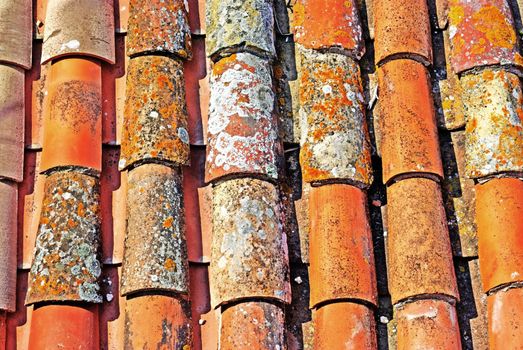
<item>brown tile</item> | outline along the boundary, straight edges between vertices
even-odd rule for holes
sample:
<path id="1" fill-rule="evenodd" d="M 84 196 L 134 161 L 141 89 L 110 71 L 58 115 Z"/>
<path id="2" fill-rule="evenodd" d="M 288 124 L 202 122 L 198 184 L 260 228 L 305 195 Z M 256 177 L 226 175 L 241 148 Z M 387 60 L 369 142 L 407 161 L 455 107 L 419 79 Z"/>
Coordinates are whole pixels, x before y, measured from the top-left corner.
<path id="1" fill-rule="evenodd" d="M 42 43 L 35 40 L 34 44 L 33 63 L 33 67 L 26 75 L 25 85 L 26 90 L 25 103 L 26 110 L 25 137 L 25 149 L 42 149 L 43 125 L 44 112 L 46 108 L 45 104 L 49 101 L 45 97 L 48 93 L 48 79 L 47 79 L 51 64 L 40 65 L 40 60 Z"/>
<path id="2" fill-rule="evenodd" d="M 426 68 L 419 63 L 411 60 L 395 60 L 387 63 L 378 70 L 380 107 L 379 125 L 381 136 L 381 150 L 383 165 L 383 182 L 387 183 L 396 176 L 403 175 L 421 173 L 431 176 L 442 177 L 443 173 L 438 142 L 438 137 L 429 77 Z"/>
<path id="3" fill-rule="evenodd" d="M 25 115 L 24 96 L 24 70 L 20 68 L 12 66 L 0 64 L 0 106 L 2 106 L 2 115 L 0 121 L 0 155 L 0 178 L 7 178 L 18 182 L 22 181 L 23 171 L 24 135 L 24 119 Z"/>
<path id="4" fill-rule="evenodd" d="M 9 181 L 0 181 L 0 309 L 10 312 L 15 311 L 16 305 L 16 286 L 17 242 L 17 211 L 18 207 L 17 202 L 18 192 L 18 187 L 16 183 Z"/>
<path id="5" fill-rule="evenodd" d="M 523 181 L 518 179 L 506 178 L 502 179 L 494 179 L 484 184 L 476 185 L 477 196 L 476 207 L 481 274 L 484 290 L 486 292 L 498 286 L 510 283 L 523 281 Z"/>
<path id="6" fill-rule="evenodd" d="M 68 55 L 85 55 L 95 57 L 114 64 L 115 60 L 114 37 L 115 30 L 113 0 L 64 0 L 62 1 L 48 1 L 45 23 L 42 58 L 42 63 Z"/>
<path id="7" fill-rule="evenodd" d="M 252 179 L 237 179 L 224 182 L 214 187 L 213 196 L 213 238 L 210 269 L 212 305 L 217 306 L 221 304 L 244 298 L 267 298 L 276 299 L 286 302 L 290 302 L 290 291 L 287 247 L 281 221 L 281 211 L 278 192 L 274 186 L 264 181 Z"/>
<path id="8" fill-rule="evenodd" d="M 462 349 L 461 346 L 458 321 L 455 307 L 445 301 L 439 300 L 428 299 L 424 300 L 418 300 L 396 307 L 394 313 L 394 317 L 397 321 L 397 350 L 418 349 L 440 349 L 457 350 Z"/>
<path id="9" fill-rule="evenodd" d="M 307 182 L 332 181 L 343 181 L 357 184 L 366 187 L 372 182 L 372 175 L 370 153 L 370 146 L 365 118 L 364 99 L 359 67 L 356 61 L 343 55 L 332 53 L 323 54 L 312 50 L 302 50 L 300 82 L 300 116 L 305 124 L 301 126 L 307 131 L 302 134 L 300 160 L 302 168 L 303 180 Z"/>
<path id="10" fill-rule="evenodd" d="M 190 294 L 191 308 L 194 321 L 197 323 L 201 315 L 205 314 L 211 310 L 210 300 L 209 279 L 209 266 L 206 264 L 202 264 L 190 263 L 189 269 L 190 273 Z"/>
<path id="11" fill-rule="evenodd" d="M 145 295 L 127 299 L 125 309 L 125 344 L 124 349 L 169 349 L 184 350 L 192 348 L 192 340 L 191 317 L 190 307 L 188 302 L 173 297 L 160 295 Z"/>
<path id="12" fill-rule="evenodd" d="M 367 207 L 367 197 L 364 191 L 349 185 L 333 184 L 311 188 L 309 214 L 311 223 L 310 230 L 310 267 L 311 289 L 311 307 L 315 307 L 320 303 L 342 299 L 358 299 L 377 305 L 377 292 L 371 229 L 370 230 Z"/>
<path id="13" fill-rule="evenodd" d="M 377 349 L 376 334 L 374 315 L 373 311 L 366 306 L 358 304 L 346 302 L 339 302 L 325 305 L 317 309 L 314 318 L 314 350 L 325 350 L 336 349 L 343 345 L 347 349 Z"/>
<path id="14" fill-rule="evenodd" d="M 476 74 L 465 75 L 461 80 L 464 89 L 463 102 L 466 109 L 466 116 L 467 120 L 465 145 L 466 149 L 466 172 L 468 177 L 477 178 L 492 175 L 503 172 L 518 172 L 523 173 L 523 93 L 518 76 L 503 70 L 492 70 L 488 69 Z"/>
<path id="15" fill-rule="evenodd" d="M 275 97 L 272 89 L 271 68 L 267 61 L 247 53 L 239 53 L 225 58 L 214 64 L 211 80 L 211 95 L 208 132 L 208 139 L 206 175 L 206 182 L 215 181 L 224 176 L 253 175 L 262 176 L 272 179 L 278 178 L 278 166 L 282 156 L 282 146 L 278 138 L 277 117 L 273 111 Z"/>
<path id="16" fill-rule="evenodd" d="M 522 322 L 521 313 L 523 306 L 523 288 L 517 288 L 515 289 L 503 290 L 499 291 L 488 297 L 488 325 L 489 345 L 490 349 L 519 349 L 523 348 L 523 338 L 521 334 L 523 326 Z"/>
<path id="17" fill-rule="evenodd" d="M 189 159 L 189 135 L 187 129 L 187 111 L 185 103 L 185 96 L 183 72 L 183 65 L 181 61 L 163 56 L 139 56 L 130 60 L 128 70 L 121 160 L 120 161 L 120 169 L 128 167 L 136 162 L 156 160 L 182 165 L 188 164 Z"/>
<path id="18" fill-rule="evenodd" d="M 375 35 L 375 47 L 376 63 L 381 64 L 385 59 L 404 58 L 412 58 L 426 65 L 430 65 L 432 61 L 432 48 L 429 16 L 427 2 L 423 0 L 385 0 L 381 1 L 374 1 Z"/>
<path id="19" fill-rule="evenodd" d="M 97 61 L 79 58 L 67 58 L 55 62 L 51 65 L 49 78 L 48 108 L 44 114 L 44 124 L 43 147 L 46 151 L 42 153 L 41 172 L 57 167 L 72 166 L 86 167 L 101 171 L 101 131 L 102 109 L 101 82 L 101 64 Z"/>
<path id="20" fill-rule="evenodd" d="M 362 27 L 359 16 L 357 3 L 353 1 L 335 0 L 299 0 L 293 7 L 295 38 L 297 42 L 310 49 L 330 49 L 347 54 L 355 59 L 359 59 L 363 56 L 365 49 L 362 34 Z"/>
<path id="21" fill-rule="evenodd" d="M 179 171 L 166 166 L 155 164 L 145 164 L 129 171 L 128 176 L 127 211 L 127 228 L 121 284 L 121 294 L 125 295 L 142 291 L 153 290 L 161 290 L 188 294 L 189 276 L 187 254 L 187 245 L 185 237 L 185 229 L 181 175 Z"/>
<path id="22" fill-rule="evenodd" d="M 0 18 L 4 18 L 0 23 L 0 33 L 2 33 L 2 37 L 0 40 L 0 62 L 17 65 L 25 69 L 30 69 L 32 60 L 32 33 L 33 27 L 32 4 L 32 0 L 20 0 L 18 1 L 3 1 L 0 5 Z"/>
<path id="23" fill-rule="evenodd" d="M 191 29 L 191 33 L 199 35 L 203 35 L 206 33 L 205 20 L 205 0 L 188 0 L 189 9 L 188 13 L 189 17 L 189 24 Z"/>
<path id="24" fill-rule="evenodd" d="M 45 301 L 73 301 L 102 302 L 98 282 L 101 272 L 101 265 L 98 259 L 100 220 L 99 197 L 99 181 L 93 177 L 73 172 L 59 172 L 51 175 L 46 179 L 45 190 L 35 250 L 31 270 L 28 293 L 26 301 L 29 304 Z"/>
<path id="25" fill-rule="evenodd" d="M 301 197 L 296 199 L 294 203 L 296 212 L 296 219 L 298 227 L 299 245 L 290 246 L 289 250 L 290 249 L 294 248 L 293 250 L 299 250 L 300 253 L 298 254 L 300 259 L 303 263 L 309 263 L 310 257 L 310 246 L 309 242 L 310 232 L 310 225 L 309 208 L 310 192 L 311 188 L 310 184 L 304 183 L 302 189 L 301 193 Z M 293 242 L 290 240 L 289 244 Z"/>
<path id="26" fill-rule="evenodd" d="M 394 184 L 387 189 L 388 234 L 387 253 L 389 288 L 393 303 L 415 296 L 427 294 L 437 294 L 459 299 L 453 265 L 450 245 L 445 214 L 439 185 L 432 180 L 420 178 L 418 179 L 406 179 Z"/>
<path id="27" fill-rule="evenodd" d="M 219 344 L 221 350 L 247 349 L 257 350 L 285 349 L 284 332 L 284 316 L 283 309 L 279 306 L 264 302 L 258 301 L 256 302 L 246 302 L 230 306 L 222 311 L 220 338 Z"/>

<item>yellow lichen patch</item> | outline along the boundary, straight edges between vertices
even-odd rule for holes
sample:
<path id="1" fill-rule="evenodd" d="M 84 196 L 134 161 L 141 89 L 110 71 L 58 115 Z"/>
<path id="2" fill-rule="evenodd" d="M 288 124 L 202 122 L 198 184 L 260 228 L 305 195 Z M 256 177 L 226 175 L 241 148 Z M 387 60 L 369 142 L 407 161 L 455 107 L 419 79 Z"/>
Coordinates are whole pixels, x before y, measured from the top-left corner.
<path id="1" fill-rule="evenodd" d="M 473 15 L 472 18 L 475 28 L 486 35 L 486 37 L 493 45 L 506 48 L 512 48 L 516 42 L 516 35 L 514 30 L 510 24 L 506 20 L 505 16 L 500 9 L 494 6 L 485 6 Z"/>
<path id="2" fill-rule="evenodd" d="M 450 23 L 453 25 L 458 25 L 463 20 L 465 15 L 463 6 L 451 6 L 448 14 Z"/>
<path id="3" fill-rule="evenodd" d="M 176 267 L 176 263 L 170 258 L 166 259 L 166 260 L 164 264 L 164 267 L 169 270 L 174 270 Z"/>
<path id="4" fill-rule="evenodd" d="M 164 228 L 168 228 L 172 227 L 173 221 L 174 220 L 172 216 L 170 217 L 168 217 L 165 221 L 164 219 L 163 226 Z"/>

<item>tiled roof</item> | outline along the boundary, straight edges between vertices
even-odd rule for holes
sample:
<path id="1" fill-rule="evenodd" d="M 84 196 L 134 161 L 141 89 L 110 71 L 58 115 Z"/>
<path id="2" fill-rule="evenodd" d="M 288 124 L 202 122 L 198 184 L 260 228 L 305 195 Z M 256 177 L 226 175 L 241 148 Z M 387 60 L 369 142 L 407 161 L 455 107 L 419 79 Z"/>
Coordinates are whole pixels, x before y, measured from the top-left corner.
<path id="1" fill-rule="evenodd" d="M 523 1 L 515 0 L 252 0 L 238 1 L 224 0 L 0 0 L 0 349 L 130 349 L 257 349 L 261 350 L 338 349 L 523 349 L 523 106 L 521 42 Z"/>

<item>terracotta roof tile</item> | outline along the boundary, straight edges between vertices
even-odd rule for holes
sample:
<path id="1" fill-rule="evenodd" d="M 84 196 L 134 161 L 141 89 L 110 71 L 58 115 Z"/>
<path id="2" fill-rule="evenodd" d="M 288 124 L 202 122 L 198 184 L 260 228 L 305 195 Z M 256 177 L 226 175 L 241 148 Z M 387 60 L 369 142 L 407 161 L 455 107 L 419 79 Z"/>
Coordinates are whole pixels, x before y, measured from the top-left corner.
<path id="1" fill-rule="evenodd" d="M 309 263 L 309 255 L 310 257 L 309 248 L 310 225 L 309 208 L 310 192 L 311 188 L 310 184 L 304 183 L 301 192 L 301 196 L 295 199 L 294 203 L 297 226 L 297 235 L 294 233 L 294 240 L 289 237 L 289 241 L 290 247 L 290 251 L 292 247 L 290 258 L 294 257 L 301 262 L 305 263 Z"/>
<path id="2" fill-rule="evenodd" d="M 8 349 L 28 349 L 28 346 L 33 306 L 26 307 L 24 304 L 24 300 L 27 290 L 28 272 L 23 270 L 17 270 L 17 284 L 16 311 L 11 313 L 7 313 L 7 334 L 5 348 Z"/>
<path id="3" fill-rule="evenodd" d="M 449 0 L 435 0 L 436 9 L 437 13 L 436 13 L 438 25 L 439 30 L 440 29 L 444 29 L 446 28 L 448 23 L 449 7 Z"/>
<path id="4" fill-rule="evenodd" d="M 188 13 L 189 19 L 189 24 L 191 29 L 191 33 L 199 35 L 205 35 L 206 31 L 205 14 L 205 10 L 206 0 L 188 0 L 189 9 Z"/>
<path id="5" fill-rule="evenodd" d="M 198 193 L 200 212 L 201 236 L 201 257 L 202 263 L 209 263 L 210 261 L 212 238 L 212 229 L 213 231 L 212 222 L 212 204 L 213 190 L 212 185 L 208 185 L 198 189 Z M 192 242 L 189 244 L 199 244 L 196 242 Z"/>
<path id="6" fill-rule="evenodd" d="M 114 9 L 112 0 L 49 0 L 47 5 L 43 43 L 42 63 L 65 56 L 76 55 L 85 55 L 95 57 L 111 63 L 115 62 L 114 29 Z"/>
<path id="7" fill-rule="evenodd" d="M 46 19 L 46 13 L 47 5 L 49 0 L 36 0 L 36 4 L 34 4 L 33 14 L 34 26 L 34 39 L 41 40 L 43 39 L 44 32 Z M 33 40 L 33 44 L 35 43 Z"/>
<path id="8" fill-rule="evenodd" d="M 118 0 L 114 1 L 115 9 L 115 33 L 127 33 L 130 7 L 129 0 Z"/>
<path id="9" fill-rule="evenodd" d="M 100 345 L 100 349 L 115 350 L 124 349 L 125 329 L 126 329 L 125 320 L 125 308 L 126 298 L 120 296 L 119 289 L 119 275 L 121 275 L 121 266 L 111 266 L 105 265 L 103 269 L 101 283 L 101 291 L 104 297 L 105 302 L 99 311 Z"/>
<path id="10" fill-rule="evenodd" d="M 25 96 L 26 100 L 25 139 L 25 147 L 32 149 L 42 149 L 43 127 L 44 110 L 46 109 L 45 103 L 49 100 L 45 98 L 47 91 L 48 79 L 47 79 L 51 64 L 39 65 L 40 60 L 42 43 L 35 40 L 34 48 L 33 65 L 30 71 L 26 74 L 25 85 L 26 92 Z"/>
<path id="11" fill-rule="evenodd" d="M 523 339 L 521 336 L 522 323 L 521 314 L 523 299 L 523 289 L 519 288 L 499 291 L 488 297 L 488 308 L 489 320 L 488 324 L 489 344 L 490 349 L 500 349 L 504 348 L 511 349 L 518 349 L 523 348 Z"/>
<path id="12" fill-rule="evenodd" d="M 152 0 L 148 1 L 134 0 L 129 0 L 130 6 L 129 15 L 128 42 L 127 55 L 132 56 L 143 54 L 173 54 L 185 59 L 191 59 L 191 47 L 190 32 L 187 14 L 188 8 L 187 1 L 177 0 Z"/>
<path id="13" fill-rule="evenodd" d="M 16 276 L 17 254 L 17 205 L 18 187 L 16 183 L 9 181 L 0 181 L 0 309 L 10 311 L 15 311 L 16 301 Z"/>
<path id="14" fill-rule="evenodd" d="M 32 28 L 33 24 L 32 7 L 32 0 L 7 0 L 0 3 L 0 18 L 3 18 L 0 24 L 0 33 L 2 33 L 0 40 L 0 62 L 19 66 L 25 69 L 30 69 L 32 60 Z"/>

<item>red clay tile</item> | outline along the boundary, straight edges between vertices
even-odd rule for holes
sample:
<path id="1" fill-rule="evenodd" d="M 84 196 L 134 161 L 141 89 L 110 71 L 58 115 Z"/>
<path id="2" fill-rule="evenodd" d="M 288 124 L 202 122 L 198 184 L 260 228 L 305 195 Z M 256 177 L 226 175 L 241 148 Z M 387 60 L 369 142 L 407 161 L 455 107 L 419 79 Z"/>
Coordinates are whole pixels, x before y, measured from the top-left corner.
<path id="1" fill-rule="evenodd" d="M 220 309 L 215 309 L 217 310 L 212 310 L 205 314 L 201 316 L 201 349 L 205 350 L 210 349 L 215 349 L 219 343 L 220 333 Z"/>
<path id="2" fill-rule="evenodd" d="M 320 350 L 343 349 L 377 349 L 376 333 L 374 315 L 373 311 L 366 306 L 358 304 L 346 302 L 339 302 L 325 305 L 316 310 L 314 318 L 314 349 Z"/>
<path id="3" fill-rule="evenodd" d="M 306 129 L 301 141 L 300 163 L 302 167 L 303 180 L 307 182 L 332 181 L 346 181 L 367 187 L 372 181 L 372 175 L 370 153 L 370 146 L 365 118 L 364 99 L 359 67 L 356 61 L 346 56 L 334 53 L 321 53 L 311 50 L 302 50 L 302 69 L 300 77 L 300 115 L 305 124 L 301 127 Z"/>
<path id="4" fill-rule="evenodd" d="M 129 171 L 128 176 L 127 209 L 127 228 L 121 284 L 121 294 L 125 295 L 142 291 L 153 290 L 161 290 L 188 294 L 189 277 L 183 206 L 181 175 L 179 171 L 163 165 L 153 164 L 145 164 Z"/>
<path id="5" fill-rule="evenodd" d="M 517 36 L 511 11 L 508 1 L 504 0 L 480 0 L 471 2 L 464 0 L 449 0 L 449 29 L 451 44 L 451 61 L 453 69 L 457 73 L 476 67 L 499 64 L 513 66 L 521 68 L 523 64 L 523 59 L 518 51 Z"/>
<path id="6" fill-rule="evenodd" d="M 377 305 L 377 294 L 372 239 L 367 210 L 367 197 L 364 191 L 352 186 L 340 184 L 312 187 L 310 195 L 310 255 L 311 307 L 317 306 L 317 304 L 338 299 L 358 299 Z"/>
<path id="7" fill-rule="evenodd" d="M 205 153 L 205 149 L 192 147 L 191 152 L 191 166 L 183 168 L 183 191 L 185 219 L 188 257 L 189 261 L 194 262 L 204 262 L 202 244 L 202 234 L 200 218 L 199 189 L 204 186 Z"/>
<path id="8" fill-rule="evenodd" d="M 429 176 L 443 177 L 443 171 L 440 156 L 439 144 L 429 77 L 426 68 L 418 62 L 400 59 L 388 62 L 378 70 L 380 107 L 379 125 L 381 136 L 381 150 L 383 165 L 383 181 L 388 184 L 395 176 L 422 173 Z"/>
<path id="9" fill-rule="evenodd" d="M 115 30 L 113 0 L 62 0 L 60 1 L 49 1 L 46 12 L 42 58 L 42 63 L 65 56 L 77 55 L 84 55 L 98 58 L 112 64 L 115 62 L 115 55 L 114 34 Z"/>
<path id="10" fill-rule="evenodd" d="M 314 338 L 313 335 L 314 326 L 312 320 L 312 316 L 316 311 L 309 308 L 310 285 L 307 264 L 291 264 L 291 284 L 292 298 L 291 303 L 285 306 L 287 350 L 312 350 Z"/>
<path id="11" fill-rule="evenodd" d="M 0 309 L 11 312 L 15 311 L 16 303 L 16 287 L 17 243 L 17 209 L 18 185 L 10 181 L 0 181 Z"/>
<path id="12" fill-rule="evenodd" d="M 17 274 L 17 289 L 16 311 L 12 313 L 8 313 L 7 324 L 7 341 L 5 345 L 5 349 L 13 350 L 22 349 L 28 349 L 28 346 L 33 306 L 27 307 L 24 304 L 24 300 L 27 289 L 28 271 L 19 270 Z"/>
<path id="13" fill-rule="evenodd" d="M 467 124 L 466 129 L 466 175 L 472 178 L 476 178 L 493 175 L 504 172 L 519 172 L 523 174 L 523 94 L 518 76 L 503 70 L 492 70 L 488 69 L 476 74 L 470 74 L 462 77 L 461 81 L 463 85 L 463 103 L 466 109 Z"/>
<path id="14" fill-rule="evenodd" d="M 499 291 L 488 297 L 488 326 L 489 348 L 494 350 L 511 349 L 523 349 L 523 336 L 522 338 L 523 321 L 521 317 L 521 311 L 523 308 L 523 288 L 512 289 Z"/>
<path id="15" fill-rule="evenodd" d="M 125 312 L 125 349 L 167 349 L 186 350 L 192 348 L 191 312 L 188 302 L 173 297 L 160 295 L 146 295 L 128 299 L 127 298 Z"/>
<path id="16" fill-rule="evenodd" d="M 130 6 L 128 32 L 128 43 L 127 54 L 130 56 L 145 54 L 155 54 L 159 53 L 168 54 L 174 54 L 184 59 L 191 59 L 191 40 L 190 31 L 187 14 L 188 8 L 187 1 L 181 0 L 151 0 L 147 1 L 135 0 L 129 0 Z"/>
<path id="17" fill-rule="evenodd" d="M 201 255 L 202 262 L 206 263 L 210 262 L 211 249 L 212 239 L 212 199 L 213 193 L 212 184 L 198 189 L 198 193 L 200 213 L 201 237 L 202 254 Z"/>
<path id="18" fill-rule="evenodd" d="M 17 0 L 15 1 L 3 1 L 0 5 L 0 16 L 3 20 L 0 23 L 0 33 L 2 33 L 0 40 L 0 62 L 19 66 L 25 69 L 31 68 L 32 56 L 32 33 L 33 29 L 32 0 Z"/>
<path id="19" fill-rule="evenodd" d="M 0 64 L 0 104 L 1 108 L 0 131 L 0 170 L 0 178 L 5 178 L 20 182 L 22 181 L 23 171 L 24 135 L 25 114 L 24 97 L 24 70 L 17 67 Z"/>
<path id="20" fill-rule="evenodd" d="M 296 42 L 310 49 L 333 49 L 338 52 L 347 54 L 355 59 L 359 59 L 364 55 L 365 48 L 362 36 L 362 27 L 359 16 L 358 9 L 358 5 L 355 1 L 335 0 L 299 0 L 293 7 L 295 38 Z"/>
<path id="21" fill-rule="evenodd" d="M 40 221 L 30 276 L 29 289 L 26 301 L 29 304 L 45 301 L 74 301 L 101 302 L 98 282 L 101 272 L 101 265 L 98 259 L 100 220 L 99 197 L 99 181 L 93 177 L 73 172 L 58 172 L 47 177 Z"/>
<path id="22" fill-rule="evenodd" d="M 241 303 L 228 307 L 222 311 L 220 338 L 220 350 L 227 350 L 246 349 L 259 350 L 285 349 L 284 330 L 284 316 L 283 309 L 279 306 L 264 302 L 259 301 Z"/>
<path id="23" fill-rule="evenodd" d="M 125 109 L 126 93 L 127 83 L 126 85 L 127 79 L 128 67 L 130 59 L 126 54 L 124 57 L 124 68 L 121 75 L 117 76 L 115 79 L 115 111 L 116 115 L 115 122 L 115 143 L 120 145 L 122 139 Z M 117 64 L 121 63 L 117 59 Z"/>
<path id="24" fill-rule="evenodd" d="M 434 181 L 422 178 L 416 179 L 406 179 L 394 184 L 387 189 L 388 238 L 387 255 L 389 288 L 393 303 L 415 296 L 427 294 L 438 294 L 453 298 L 459 299 L 455 277 L 446 219 L 439 185 Z"/>
<path id="25" fill-rule="evenodd" d="M 383 0 L 379 1 L 374 1 L 375 45 L 375 57 L 376 63 L 381 64 L 387 59 L 402 58 L 411 58 L 420 62 L 427 66 L 432 63 L 432 47 L 429 17 L 427 2 L 424 0 Z"/>
<path id="26" fill-rule="evenodd" d="M 208 139 L 206 175 L 206 182 L 214 181 L 225 176 L 256 175 L 274 179 L 278 178 L 278 166 L 282 156 L 282 145 L 278 138 L 277 117 L 273 111 L 274 103 L 274 94 L 272 90 L 271 68 L 267 61 L 247 53 L 239 53 L 225 58 L 214 64 L 211 80 L 211 95 L 208 132 Z"/>
<path id="27" fill-rule="evenodd" d="M 445 301 L 428 299 L 426 300 L 418 300 L 396 307 L 394 313 L 394 317 L 397 322 L 397 350 L 420 349 L 435 349 L 458 350 L 462 349 L 461 345 L 458 321 L 455 307 Z"/>
<path id="28" fill-rule="evenodd" d="M 485 293 L 495 287 L 509 283 L 523 280 L 523 181 L 517 179 L 505 178 L 503 179 L 494 179 L 484 184 L 476 185 L 477 198 L 476 203 L 476 217 L 478 229 L 478 237 L 481 274 Z"/>
<path id="29" fill-rule="evenodd" d="M 33 10 L 35 29 L 34 38 L 37 39 L 42 40 L 43 38 L 45 26 L 46 16 L 46 12 L 48 0 L 36 0 L 36 4 L 34 6 Z"/>
<path id="30" fill-rule="evenodd" d="M 279 203 L 279 195 L 274 185 L 260 180 L 248 179 L 236 179 L 221 183 L 213 188 L 213 237 L 210 270 L 212 306 L 217 306 L 221 304 L 244 298 L 266 298 L 277 299 L 284 302 L 290 302 L 290 286 L 288 280 L 289 271 L 286 238 L 283 231 L 281 219 L 281 209 Z"/>
<path id="31" fill-rule="evenodd" d="M 189 24 L 191 29 L 191 33 L 199 35 L 203 35 L 206 33 L 205 12 L 205 0 L 188 0 L 189 9 L 188 13 L 189 19 Z"/>
<path id="32" fill-rule="evenodd" d="M 34 309 L 32 314 L 31 329 L 29 341 L 29 350 L 79 349 L 99 349 L 98 314 L 98 306 L 94 305 L 90 307 L 63 305 L 47 305 Z"/>
<path id="33" fill-rule="evenodd" d="M 208 265 L 202 264 L 190 264 L 190 287 L 191 293 L 190 297 L 191 303 L 192 323 L 193 331 L 193 350 L 204 350 L 208 348 L 202 348 L 202 333 L 205 326 L 204 315 L 211 310 L 210 303 L 209 281 L 208 274 Z M 216 335 L 217 333 L 217 327 L 216 329 Z"/>
<path id="34" fill-rule="evenodd" d="M 50 64 L 40 65 L 40 59 L 42 42 L 36 40 L 34 44 L 33 67 L 26 75 L 25 86 L 26 90 L 25 103 L 26 110 L 25 127 L 25 149 L 42 149 L 43 127 L 43 121 L 45 106 L 48 100 L 45 96 L 47 93 L 48 79 L 47 79 L 50 68 Z"/>
<path id="35" fill-rule="evenodd" d="M 119 288 L 119 276 L 121 273 L 121 267 L 105 265 L 102 272 L 101 287 L 101 292 L 105 300 L 105 302 L 100 310 L 99 322 L 100 340 L 100 348 L 106 350 L 117 350 L 124 349 L 125 318 L 124 314 L 126 297 L 120 297 Z"/>
<path id="36" fill-rule="evenodd" d="M 308 183 L 303 183 L 301 193 L 301 197 L 294 202 L 295 207 L 296 219 L 298 227 L 299 240 L 300 240 L 299 248 L 300 252 L 301 260 L 304 263 L 309 263 L 310 257 L 309 239 L 310 235 L 310 227 L 309 206 L 310 192 L 312 187 Z"/>
<path id="37" fill-rule="evenodd" d="M 45 171 L 56 167 L 73 166 L 86 167 L 101 171 L 101 124 L 102 114 L 101 77 L 101 64 L 90 59 L 68 58 L 54 62 L 51 66 L 48 79 L 49 79 L 48 108 L 44 114 L 44 124 L 43 147 L 46 151 L 42 153 L 41 171 Z"/>
<path id="38" fill-rule="evenodd" d="M 120 169 L 128 167 L 136 162 L 143 161 L 157 160 L 182 165 L 188 164 L 189 158 L 189 135 L 187 129 L 187 112 L 185 102 L 185 96 L 183 72 L 183 66 L 181 61 L 162 56 L 139 56 L 130 60 L 127 77 L 127 89 Z"/>
<path id="39" fill-rule="evenodd" d="M 130 7 L 129 0 L 118 0 L 114 2 L 115 6 L 115 29 L 116 33 L 127 33 L 128 27 L 129 13 Z"/>

